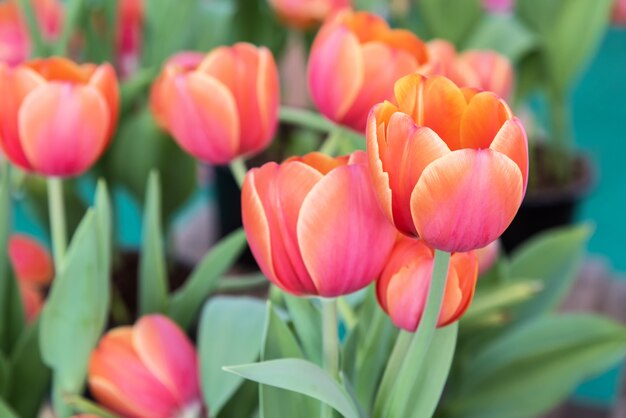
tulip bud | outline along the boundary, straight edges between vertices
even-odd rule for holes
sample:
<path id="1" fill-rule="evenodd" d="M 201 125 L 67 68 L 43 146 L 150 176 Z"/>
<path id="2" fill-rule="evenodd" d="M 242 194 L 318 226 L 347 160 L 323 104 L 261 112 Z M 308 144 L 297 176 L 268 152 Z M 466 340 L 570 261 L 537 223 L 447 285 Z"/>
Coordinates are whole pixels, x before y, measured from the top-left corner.
<path id="1" fill-rule="evenodd" d="M 31 41 L 29 38 L 29 31 L 24 18 L 22 14 L 18 0 L 7 0 L 0 3 L 0 63 L 4 62 L 10 66 L 17 65 L 26 60 L 31 53 Z M 59 34 L 62 26 L 63 14 L 63 9 L 62 4 L 57 0 L 31 0 L 32 6 L 43 37 L 49 40 L 55 39 Z"/>
<path id="2" fill-rule="evenodd" d="M 367 129 L 367 149 L 371 171 L 379 200 L 384 211 L 400 231 L 409 236 L 421 237 L 430 247 L 450 252 L 471 250 L 483 247 L 498 238 L 510 224 L 520 206 L 526 190 L 528 175 L 528 147 L 526 134 L 522 125 L 504 101 L 491 92 L 478 92 L 469 88 L 461 89 L 448 79 L 441 76 L 429 78 L 415 73 L 400 79 L 395 86 L 396 105 L 386 102 L 375 107 L 370 114 Z"/>
<path id="3" fill-rule="evenodd" d="M 351 0 L 269 0 L 269 3 L 276 12 L 281 20 L 290 26 L 300 29 L 307 29 L 321 22 L 333 13 L 342 9 L 350 7 Z"/>
<path id="4" fill-rule="evenodd" d="M 26 318 L 28 322 L 32 322 L 38 315 L 43 305 L 44 295 L 44 290 L 50 283 L 54 275 L 54 268 L 52 258 L 46 247 L 34 239 L 26 235 L 20 234 L 14 234 L 9 238 L 8 247 L 8 254 L 10 263 L 18 284 L 22 298 Z"/>
<path id="5" fill-rule="evenodd" d="M 47 176 L 69 177 L 80 175 L 91 167 L 103 153 L 115 129 L 117 119 L 119 102 L 118 84 L 113 68 L 107 64 L 96 66 L 91 64 L 79 65 L 63 58 L 51 58 L 27 62 L 13 69 L 0 63 L 0 91 L 4 92 L 0 105 L 0 146 L 11 162 L 26 170 Z"/>
<path id="6" fill-rule="evenodd" d="M 436 75 L 443 75 L 450 79 L 460 87 L 470 87 L 493 92 L 499 96 L 506 99 L 510 98 L 513 89 L 514 71 L 512 64 L 506 57 L 494 51 L 486 50 L 468 50 L 458 55 L 453 44 L 445 40 L 437 39 L 428 43 L 428 48 L 430 60 L 427 65 L 421 67 L 418 72 L 427 76 Z"/>
<path id="7" fill-rule="evenodd" d="M 211 51 L 198 65 L 188 54 L 182 57 L 178 55 L 168 62 L 152 88 L 151 105 L 156 119 L 174 138 L 183 149 L 195 157 L 205 162 L 215 164 L 225 164 L 240 156 L 256 154 L 269 146 L 276 130 L 280 92 L 277 68 L 271 53 L 267 48 L 239 42 L 232 47 L 221 47 Z"/>
<path id="8" fill-rule="evenodd" d="M 414 72 L 428 61 L 428 52 L 424 43 L 410 31 L 400 29 L 392 30 L 382 18 L 370 13 L 344 10 L 333 17 L 321 28 L 312 46 L 308 67 L 308 82 L 312 100 L 323 115 L 332 120 L 361 132 L 365 130 L 368 112 L 373 105 L 393 96 L 393 83 L 400 77 Z"/>
<path id="9" fill-rule="evenodd" d="M 403 237 L 398 240 L 376 285 L 377 299 L 382 309 L 388 314 L 395 325 L 410 332 L 416 331 L 418 327 L 426 305 L 434 266 L 434 251 L 421 240 L 416 240 Z M 470 305 L 474 292 L 478 274 L 478 261 L 476 255 L 472 252 L 466 253 L 453 253 L 451 256 L 442 305 L 437 323 L 437 327 L 443 327 L 459 319 Z"/>
<path id="10" fill-rule="evenodd" d="M 248 172 L 242 190 L 242 209 L 243 223 L 251 250 L 264 274 L 281 289 L 295 295 L 310 295 L 333 297 L 347 294 L 365 287 L 377 277 L 394 242 L 396 232 L 379 209 L 363 152 L 357 152 L 348 157 L 332 158 L 320 153 L 313 153 L 278 164 L 271 162 Z"/>
<path id="11" fill-rule="evenodd" d="M 139 66 L 139 62 L 141 51 L 143 32 L 143 24 L 145 11 L 144 0 L 120 0 L 118 8 L 117 54 L 120 71 L 123 77 L 133 73 Z"/>
<path id="12" fill-rule="evenodd" d="M 183 414 L 202 409 L 196 353 L 192 343 L 179 327 L 167 317 L 160 315 L 143 316 L 133 327 L 126 326 L 113 329 L 106 334 L 92 354 L 89 365 L 88 380 L 91 393 L 101 405 L 119 415 L 137 418 L 171 418 L 181 416 L 198 416 Z"/>

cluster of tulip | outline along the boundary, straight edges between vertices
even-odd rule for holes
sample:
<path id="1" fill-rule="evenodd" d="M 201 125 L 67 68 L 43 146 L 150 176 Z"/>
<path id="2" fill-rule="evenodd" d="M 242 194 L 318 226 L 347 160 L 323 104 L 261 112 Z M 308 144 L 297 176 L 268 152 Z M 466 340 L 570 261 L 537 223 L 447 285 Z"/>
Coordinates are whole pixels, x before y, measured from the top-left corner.
<path id="1" fill-rule="evenodd" d="M 249 170 L 242 181 L 242 216 L 247 239 L 262 272 L 275 286 L 295 296 L 320 296 L 332 330 L 338 331 L 332 299 L 361 290 L 375 281 L 378 302 L 396 326 L 408 331 L 445 326 L 461 318 L 471 302 L 478 275 L 479 259 L 475 251 L 496 241 L 513 219 L 524 196 L 528 179 L 528 151 L 525 130 L 502 97 L 510 96 L 513 70 L 507 59 L 491 51 L 458 52 L 443 39 L 425 43 L 410 31 L 391 29 L 383 19 L 373 14 L 342 9 L 347 1 L 321 2 L 307 12 L 274 1 L 281 17 L 301 28 L 335 11 L 321 28 L 313 44 L 308 64 L 308 82 L 313 103 L 326 118 L 366 136 L 366 149 L 339 158 L 316 152 Z M 24 170 L 48 177 L 53 181 L 86 173 L 104 152 L 116 129 L 120 105 L 117 76 L 111 65 L 78 64 L 59 57 L 22 62 L 24 48 L 10 52 L 9 64 L 0 64 L 0 146 L 11 163 Z M 187 152 L 204 163 L 222 165 L 255 155 L 269 146 L 277 130 L 280 96 L 278 68 L 269 49 L 240 42 L 231 47 L 220 47 L 205 55 L 183 51 L 168 60 L 152 87 L 150 105 L 155 120 Z M 201 400 L 195 348 L 181 330 L 164 315 L 143 316 L 133 327 L 114 328 L 103 337 L 90 360 L 88 380 L 92 395 L 105 407 L 125 417 L 199 416 L 206 412 Z M 11 256 L 31 319 L 43 303 L 36 287 L 49 282 L 53 269 L 50 257 L 21 237 L 11 240 Z M 56 264 L 63 263 L 63 228 L 54 225 L 58 215 L 52 214 Z M 119 37 L 134 49 L 138 41 L 130 28 Z M 53 7 L 54 20 L 45 36 L 55 36 L 61 13 Z M 33 267 L 24 265 L 29 250 L 42 262 Z M 330 354 L 326 364 L 331 374 L 338 372 Z M 331 352 L 333 336 L 323 335 Z M 23 40 L 23 31 L 15 30 L 13 34 Z"/>

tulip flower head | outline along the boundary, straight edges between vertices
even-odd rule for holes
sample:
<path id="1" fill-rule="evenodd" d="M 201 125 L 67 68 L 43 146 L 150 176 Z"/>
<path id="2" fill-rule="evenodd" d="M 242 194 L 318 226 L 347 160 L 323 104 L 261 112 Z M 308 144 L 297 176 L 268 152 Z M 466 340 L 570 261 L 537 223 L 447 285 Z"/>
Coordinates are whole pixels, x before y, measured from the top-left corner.
<path id="1" fill-rule="evenodd" d="M 276 130 L 280 92 L 277 68 L 271 52 L 265 47 L 258 47 L 245 43 L 238 43 L 231 47 L 220 47 L 209 53 L 199 63 L 195 62 L 192 55 L 177 55 L 168 62 L 153 87 L 151 98 L 151 106 L 157 122 L 167 130 L 184 150 L 205 163 L 225 164 L 240 156 L 255 154 L 269 146 Z"/>
<path id="2" fill-rule="evenodd" d="M 614 0 L 612 12 L 611 19 L 612 24 L 619 26 L 626 26 L 626 0 Z"/>
<path id="3" fill-rule="evenodd" d="M 281 20 L 290 26 L 300 29 L 307 29 L 320 23 L 333 13 L 345 8 L 350 7 L 351 0 L 269 0 L 269 3 L 276 12 Z"/>
<path id="4" fill-rule="evenodd" d="M 429 62 L 417 71 L 427 76 L 442 75 L 450 79 L 460 87 L 471 87 L 492 92 L 505 99 L 510 98 L 513 90 L 514 71 L 511 62 L 504 56 L 494 51 L 486 50 L 468 50 L 458 54 L 453 44 L 445 40 L 438 39 L 428 42 Z"/>
<path id="5" fill-rule="evenodd" d="M 104 151 L 115 129 L 117 119 L 119 102 L 118 84 L 113 68 L 107 64 L 97 66 L 90 64 L 78 65 L 64 58 L 51 58 L 27 62 L 13 69 L 0 63 L 0 91 L 4 92 L 0 105 L 0 146 L 11 162 L 26 170 L 46 176 L 71 177 L 82 174 L 94 164 Z"/>
<path id="6" fill-rule="evenodd" d="M 139 60 L 141 52 L 143 28 L 145 9 L 144 0 L 120 0 L 118 8 L 118 22 L 117 45 L 119 67 L 123 76 L 127 76 L 135 71 L 139 66 Z"/>
<path id="7" fill-rule="evenodd" d="M 195 349 L 190 341 L 180 328 L 167 317 L 160 315 L 143 316 L 133 327 L 126 326 L 113 329 L 106 334 L 92 354 L 89 365 L 88 380 L 91 393 L 101 405 L 121 416 L 132 418 L 175 418 L 185 416 L 199 416 L 202 406 L 199 384 L 198 365 Z"/>
<path id="8" fill-rule="evenodd" d="M 357 152 L 348 157 L 332 158 L 320 153 L 313 153 L 278 164 L 271 162 L 248 172 L 242 190 L 242 209 L 243 223 L 251 250 L 264 274 L 275 284 L 286 292 L 300 296 L 304 295 L 332 297 L 348 294 L 366 286 L 377 277 L 394 242 L 396 233 L 393 227 L 385 218 L 378 206 L 363 152 Z"/>
<path id="9" fill-rule="evenodd" d="M 377 298 L 380 306 L 388 314 L 395 325 L 407 331 L 414 332 L 418 327 L 425 308 L 434 266 L 434 251 L 422 241 L 403 237 L 398 240 L 376 285 Z M 439 328 L 459 320 L 469 306 L 473 297 L 478 274 L 478 261 L 476 255 L 472 252 L 465 253 L 453 253 L 451 256 L 442 305 L 437 324 Z"/>
<path id="10" fill-rule="evenodd" d="M 14 234 L 9 238 L 8 249 L 9 260 L 19 286 L 25 313 L 27 321 L 31 322 L 37 317 L 43 305 L 44 295 L 44 290 L 50 283 L 54 275 L 54 268 L 51 255 L 47 248 L 42 244 L 28 235 L 20 234 Z"/>
<path id="11" fill-rule="evenodd" d="M 498 238 L 510 224 L 520 206 L 526 190 L 528 175 L 528 145 L 524 128 L 505 102 L 493 93 L 460 88 L 447 78 L 440 76 L 429 78 L 415 73 L 400 79 L 395 86 L 397 105 L 387 102 L 377 105 L 370 113 L 367 130 L 367 149 L 371 171 L 382 208 L 398 229 L 406 235 L 420 237 L 431 247 L 450 252 L 467 251 L 483 247 Z"/>
<path id="12" fill-rule="evenodd" d="M 393 95 L 393 83 L 401 77 L 414 72 L 428 61 L 428 52 L 425 44 L 410 31 L 400 29 L 392 30 L 382 18 L 370 13 L 344 10 L 328 20 L 320 30 L 312 46 L 308 67 L 308 82 L 312 100 L 321 113 L 331 120 L 361 132 L 365 130 L 368 112 L 373 105 L 389 98 Z"/>
<path id="13" fill-rule="evenodd" d="M 31 53 L 31 41 L 29 38 L 29 32 L 25 20 L 22 14 L 18 0 L 6 0 L 0 3 L 0 62 L 4 62 L 10 66 L 14 66 L 19 64 L 27 59 Z M 51 40 L 55 39 L 60 33 L 63 17 L 63 8 L 61 3 L 57 0 L 31 0 L 37 21 L 44 39 Z"/>

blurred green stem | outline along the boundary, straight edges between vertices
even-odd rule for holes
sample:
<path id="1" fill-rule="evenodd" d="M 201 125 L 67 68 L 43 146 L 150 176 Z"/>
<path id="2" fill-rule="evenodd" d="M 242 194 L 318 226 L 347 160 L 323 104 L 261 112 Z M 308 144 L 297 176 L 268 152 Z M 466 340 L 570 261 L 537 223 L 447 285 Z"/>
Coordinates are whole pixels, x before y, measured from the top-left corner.
<path id="1" fill-rule="evenodd" d="M 332 156 L 335 152 L 339 146 L 339 143 L 342 136 L 342 128 L 336 127 L 327 137 L 322 144 L 319 150 L 319 152 Z"/>
<path id="2" fill-rule="evenodd" d="M 270 284 L 268 280 L 265 276 L 261 276 L 256 277 L 235 279 L 236 278 L 224 278 L 228 280 L 222 280 L 217 287 L 216 291 L 224 292 L 246 290 Z"/>
<path id="3" fill-rule="evenodd" d="M 47 179 L 48 191 L 48 197 L 50 222 L 55 268 L 55 272 L 58 272 L 65 253 L 67 244 L 66 226 L 62 178 L 51 177 Z"/>
<path id="4" fill-rule="evenodd" d="M 65 3 L 67 13 L 63 30 L 55 46 L 54 54 L 62 56 L 66 56 L 71 38 L 75 33 L 82 14 L 84 4 L 84 0 L 71 0 Z"/>
<path id="5" fill-rule="evenodd" d="M 42 37 L 39 23 L 35 14 L 31 0 L 19 0 L 20 9 L 25 18 L 29 33 L 29 37 L 32 43 L 33 48 L 32 52 L 32 56 L 41 56 L 45 53 L 46 45 Z"/>
<path id="6" fill-rule="evenodd" d="M 280 121 L 290 124 L 323 132 L 331 133 L 335 131 L 336 125 L 332 122 L 315 112 L 303 109 L 284 106 L 280 108 L 279 117 Z"/>
<path id="7" fill-rule="evenodd" d="M 338 309 L 344 321 L 346 326 L 349 330 L 353 329 L 357 322 L 357 317 L 354 311 L 347 301 L 344 297 L 339 297 L 341 298 L 337 298 L 337 303 Z"/>
<path id="8" fill-rule="evenodd" d="M 551 159 L 552 163 L 552 167 L 557 180 L 561 183 L 567 183 L 570 179 L 572 175 L 571 159 L 572 135 L 569 102 L 563 93 L 553 92 L 549 98 L 551 123 L 553 142 L 556 151 L 558 152 L 559 158 Z"/>
<path id="9" fill-rule="evenodd" d="M 338 333 L 337 310 L 337 302 L 336 298 L 327 299 L 321 297 L 322 313 L 322 330 L 324 365 L 325 370 L 336 380 L 338 379 L 339 365 L 339 344 Z M 326 404 L 322 404 L 321 413 L 321 418 L 333 418 L 333 411 L 332 407 Z"/>
<path id="10" fill-rule="evenodd" d="M 247 171 L 247 167 L 243 158 L 240 157 L 233 159 L 229 165 L 232 174 L 240 188 L 242 187 L 244 182 Z"/>

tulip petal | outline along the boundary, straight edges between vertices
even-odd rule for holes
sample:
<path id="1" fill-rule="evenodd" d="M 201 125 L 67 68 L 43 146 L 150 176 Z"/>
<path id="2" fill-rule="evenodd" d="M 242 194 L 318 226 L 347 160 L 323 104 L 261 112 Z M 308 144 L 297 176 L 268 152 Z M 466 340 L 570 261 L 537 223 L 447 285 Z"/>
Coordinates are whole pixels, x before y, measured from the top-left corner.
<path id="1" fill-rule="evenodd" d="M 385 138 L 385 125 L 382 121 L 379 125 L 378 117 L 383 109 L 384 105 L 378 105 L 370 111 L 366 133 L 367 146 L 366 147 L 370 172 L 377 198 L 380 206 L 389 221 L 393 222 L 392 199 L 392 193 L 389 184 L 389 174 L 384 171 L 381 155 L 386 155 L 386 150 L 387 146 Z"/>
<path id="2" fill-rule="evenodd" d="M 468 308 L 473 298 L 474 293 L 478 276 L 478 259 L 475 252 L 468 252 L 460 253 L 458 252 L 451 255 L 450 274 L 456 277 L 458 289 L 462 297 L 457 304 L 457 309 L 446 318 L 443 314 L 439 317 L 439 326 L 445 326 L 459 319 L 465 312 Z"/>
<path id="3" fill-rule="evenodd" d="M 54 267 L 50 253 L 43 245 L 33 238 L 22 234 L 12 234 L 9 240 L 8 249 L 9 258 L 16 277 L 20 282 L 27 283 L 33 285 L 44 286 L 50 283 L 54 275 Z"/>
<path id="4" fill-rule="evenodd" d="M 2 150 L 13 163 L 28 171 L 32 170 L 32 166 L 28 161 L 25 154 L 20 140 L 18 126 L 18 112 L 26 96 L 38 86 L 45 82 L 40 76 L 30 69 L 19 67 L 15 69 L 11 69 L 0 62 L 0 92 L 2 92 L 2 98 L 0 101 L 0 145 Z"/>
<path id="5" fill-rule="evenodd" d="M 299 162 L 288 162 L 280 166 L 270 163 L 253 172 L 250 176 L 249 188 L 244 191 L 245 202 L 242 202 L 244 223 L 252 251 L 264 272 L 273 273 L 267 276 L 281 288 L 293 294 L 316 294 L 316 289 L 302 260 L 296 236 L 296 228 L 303 201 L 311 189 L 323 177 L 316 169 Z M 259 215 L 259 202 L 263 207 Z M 266 227 L 269 234 L 269 242 L 265 231 Z"/>
<path id="6" fill-rule="evenodd" d="M 451 252 L 456 251 L 467 251 L 483 247 L 498 238 L 508 226 L 517 212 L 523 196 L 523 181 L 520 169 L 510 158 L 492 150 L 479 150 L 463 149 L 451 153 L 432 163 L 424 171 L 415 188 L 411 197 L 411 213 L 418 233 L 431 247 Z"/>
<path id="7" fill-rule="evenodd" d="M 52 58 L 36 59 L 23 64 L 27 67 L 31 68 L 48 81 L 68 82 L 80 84 L 85 84 L 89 81 L 89 77 L 93 71 L 94 66 L 81 66 L 70 60 L 64 57 L 50 57 Z"/>
<path id="8" fill-rule="evenodd" d="M 224 164 L 232 160 L 237 154 L 239 147 L 239 118 L 235 101 L 233 95 L 222 83 L 211 77 L 200 73 L 196 72 L 183 75 L 178 75 L 170 79 L 172 84 L 162 86 L 170 99 L 166 103 L 166 111 L 169 129 L 181 147 L 194 156 L 207 163 Z"/>
<path id="9" fill-rule="evenodd" d="M 388 311 L 393 323 L 397 326 L 408 331 L 413 332 L 418 328 L 425 307 L 430 285 L 433 268 L 433 262 L 432 258 L 418 258 L 413 265 L 404 267 L 400 270 L 391 278 L 387 291 L 387 301 Z"/>
<path id="10" fill-rule="evenodd" d="M 387 149 L 383 161 L 383 169 L 389 174 L 389 184 L 392 191 L 392 206 L 394 223 L 401 232 L 411 235 L 417 234 L 412 218 L 410 201 L 413 190 L 424 169 L 432 162 L 451 152 L 438 135 L 429 128 L 416 126 L 412 118 L 404 113 L 398 112 L 391 117 L 387 130 Z"/>
<path id="11" fill-rule="evenodd" d="M 364 131 L 369 110 L 376 104 L 393 97 L 394 85 L 395 81 L 407 74 L 413 73 L 418 67 L 418 62 L 414 57 L 405 51 L 393 49 L 381 42 L 376 41 L 368 43 L 362 46 L 362 51 L 364 66 L 364 82 L 350 109 L 342 119 L 343 123 L 358 131 Z"/>
<path id="12" fill-rule="evenodd" d="M 312 152 L 300 157 L 297 156 L 287 159 L 286 162 L 293 161 L 299 161 L 305 164 L 314 168 L 322 174 L 326 174 L 335 168 L 344 165 L 348 164 L 348 158 L 343 157 L 335 158 L 323 153 L 317 152 Z"/>
<path id="13" fill-rule="evenodd" d="M 395 230 L 379 209 L 367 168 L 363 163 L 335 168 L 314 186 L 303 201 L 297 226 L 297 236 L 303 260 L 320 296 L 331 297 L 350 293 L 365 287 L 379 275 L 395 239 Z"/>
<path id="14" fill-rule="evenodd" d="M 37 289 L 31 285 L 27 283 L 20 283 L 19 286 L 22 302 L 24 309 L 25 316 L 28 323 L 32 323 L 36 319 L 42 308 L 44 302 L 42 293 Z"/>
<path id="15" fill-rule="evenodd" d="M 138 356 L 151 373 L 162 383 L 177 400 L 180 407 L 199 399 L 199 390 L 198 367 L 195 350 L 188 338 L 171 320 L 161 315 L 149 315 L 141 318 L 133 328 L 133 344 Z"/>
<path id="16" fill-rule="evenodd" d="M 480 149 L 489 147 L 502 126 L 511 116 L 505 104 L 494 94 L 490 92 L 480 92 L 473 96 L 469 102 L 463 115 L 460 128 L 461 132 L 461 147 L 468 148 Z"/>
<path id="17" fill-rule="evenodd" d="M 24 153 L 35 170 L 42 174 L 52 176 L 74 176 L 84 173 L 99 157 L 105 148 L 110 121 L 110 112 L 106 103 L 101 94 L 92 87 L 60 83 L 49 83 L 34 90 L 24 101 L 19 111 L 18 124 Z"/>
<path id="18" fill-rule="evenodd" d="M 88 83 L 99 91 L 100 91 L 106 102 L 110 111 L 111 119 L 107 136 L 109 141 L 115 131 L 119 114 L 119 90 L 114 68 L 109 64 L 98 66 Z"/>
<path id="19" fill-rule="evenodd" d="M 521 122 L 518 118 L 514 117 L 513 119 L 507 120 L 497 134 L 490 146 L 491 149 L 502 153 L 510 158 L 517 164 L 521 171 L 523 179 L 524 194 L 526 190 L 528 179 L 528 169 L 529 164 L 528 155 L 528 143 L 525 130 Z"/>
<path id="20" fill-rule="evenodd" d="M 344 117 L 354 102 L 364 82 L 364 63 L 360 45 L 356 36 L 344 26 L 340 26 L 323 37 L 318 37 L 311 50 L 308 67 L 308 80 L 309 88 L 313 101 L 320 112 L 332 120 L 339 121 Z"/>
<path id="21" fill-rule="evenodd" d="M 278 113 L 280 102 L 280 83 L 277 66 L 272 53 L 264 46 L 259 49 L 259 63 L 256 84 L 256 88 L 262 133 L 260 140 L 251 147 L 248 152 L 256 152 L 267 147 L 274 136 L 278 125 Z"/>
<path id="22" fill-rule="evenodd" d="M 178 408 L 176 400 L 163 384 L 153 376 L 150 372 L 141 362 L 132 345 L 132 335 L 133 331 L 131 327 L 121 327 L 107 333 L 93 353 L 89 365 L 89 384 L 91 392 L 98 401 L 109 409 L 124 416 L 136 418 L 171 418 Z"/>

